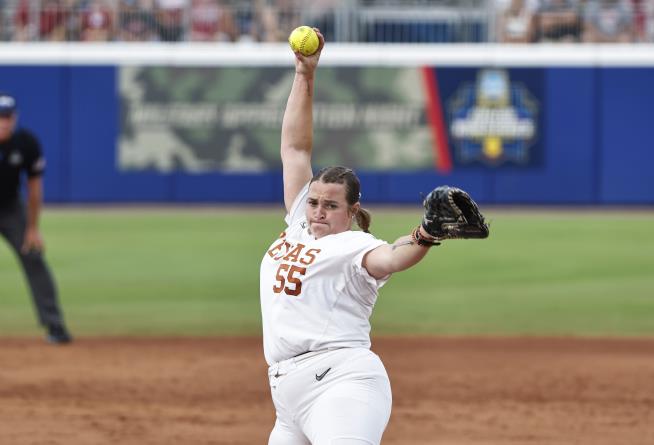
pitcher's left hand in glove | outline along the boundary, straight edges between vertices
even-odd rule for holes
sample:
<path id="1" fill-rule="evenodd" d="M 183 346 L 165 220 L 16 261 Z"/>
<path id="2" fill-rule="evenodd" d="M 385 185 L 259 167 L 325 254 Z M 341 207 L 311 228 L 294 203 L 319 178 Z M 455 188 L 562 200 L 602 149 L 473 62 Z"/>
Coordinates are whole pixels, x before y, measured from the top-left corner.
<path id="1" fill-rule="evenodd" d="M 426 232 L 438 240 L 461 238 L 465 239 L 474 238 L 487 238 L 489 234 L 489 228 L 476 203 L 466 192 L 458 188 L 445 185 L 438 187 L 428 194 L 424 201 L 425 213 L 421 225 Z"/>

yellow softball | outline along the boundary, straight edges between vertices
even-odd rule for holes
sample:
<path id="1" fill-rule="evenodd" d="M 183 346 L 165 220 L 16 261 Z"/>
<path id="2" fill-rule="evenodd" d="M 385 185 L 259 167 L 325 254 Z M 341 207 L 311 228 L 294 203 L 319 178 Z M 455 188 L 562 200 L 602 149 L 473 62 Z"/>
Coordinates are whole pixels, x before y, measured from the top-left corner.
<path id="1" fill-rule="evenodd" d="M 319 39 L 317 34 L 310 26 L 300 26 L 293 30 L 288 39 L 290 45 L 293 52 L 299 52 L 305 56 L 309 56 L 315 53 L 319 46 Z"/>

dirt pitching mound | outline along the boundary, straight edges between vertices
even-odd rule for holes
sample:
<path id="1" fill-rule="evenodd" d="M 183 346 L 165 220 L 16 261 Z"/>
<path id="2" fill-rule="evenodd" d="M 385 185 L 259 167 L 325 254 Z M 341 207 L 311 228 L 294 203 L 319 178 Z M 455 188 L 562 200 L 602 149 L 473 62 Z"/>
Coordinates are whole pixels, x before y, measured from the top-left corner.
<path id="1" fill-rule="evenodd" d="M 394 403 L 390 422 L 384 437 L 383 444 L 487 444 L 654 444 L 654 340 L 546 339 L 494 339 L 396 338 L 373 338 L 373 350 L 381 356 L 389 373 L 393 389 Z M 0 339 L 0 443 L 13 445 L 40 444 L 92 445 L 118 443 L 122 445 L 171 444 L 265 444 L 274 420 L 260 338 L 216 338 L 186 339 L 138 338 L 102 339 L 81 339 L 69 346 L 53 346 L 36 339 Z"/>

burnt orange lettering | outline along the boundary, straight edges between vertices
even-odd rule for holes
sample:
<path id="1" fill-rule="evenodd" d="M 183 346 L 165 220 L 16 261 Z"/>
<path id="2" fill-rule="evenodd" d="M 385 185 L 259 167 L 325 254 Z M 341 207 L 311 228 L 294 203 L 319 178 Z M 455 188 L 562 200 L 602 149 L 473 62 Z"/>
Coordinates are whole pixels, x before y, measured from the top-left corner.
<path id="1" fill-rule="evenodd" d="M 297 246 L 284 257 L 283 260 L 287 261 L 294 262 L 298 261 L 299 254 L 301 253 L 301 250 L 306 246 L 298 242 Z"/>
<path id="2" fill-rule="evenodd" d="M 277 284 L 273 286 L 273 292 L 279 294 L 283 290 L 286 295 L 296 296 L 300 295 L 302 288 L 302 282 L 301 277 L 306 274 L 306 268 L 294 265 L 290 265 L 286 263 L 281 263 L 276 273 L 276 278 Z M 286 284 L 293 285 L 295 286 L 290 287 Z"/>
<path id="3" fill-rule="evenodd" d="M 281 249 L 285 241 L 283 240 L 282 240 L 277 244 L 275 245 L 267 252 L 269 256 L 274 258 L 274 257 Z"/>
<path id="4" fill-rule="evenodd" d="M 321 249 L 308 249 L 304 254 L 304 255 L 299 261 L 301 264 L 308 265 L 312 264 L 315 260 L 316 259 L 316 255 L 321 252 Z"/>
<path id="5" fill-rule="evenodd" d="M 281 252 L 277 252 L 275 256 L 272 258 L 275 260 L 280 260 L 286 253 L 290 247 L 291 245 L 287 242 L 284 239 L 283 245 L 281 249 L 282 250 Z"/>
<path id="6" fill-rule="evenodd" d="M 279 284 L 274 286 L 273 285 L 273 289 L 274 293 L 281 293 L 285 286 L 285 279 L 282 273 L 283 272 L 288 270 L 289 269 L 289 265 L 284 263 L 282 263 L 279 267 L 276 274 L 276 280 L 277 280 Z"/>
<path id="7" fill-rule="evenodd" d="M 301 292 L 302 286 L 302 282 L 300 278 L 293 275 L 297 274 L 303 277 L 306 273 L 306 268 L 292 265 L 289 270 L 287 276 L 287 282 L 295 285 L 294 290 L 287 286 L 285 287 L 284 292 L 288 295 L 294 296 L 298 296 Z"/>

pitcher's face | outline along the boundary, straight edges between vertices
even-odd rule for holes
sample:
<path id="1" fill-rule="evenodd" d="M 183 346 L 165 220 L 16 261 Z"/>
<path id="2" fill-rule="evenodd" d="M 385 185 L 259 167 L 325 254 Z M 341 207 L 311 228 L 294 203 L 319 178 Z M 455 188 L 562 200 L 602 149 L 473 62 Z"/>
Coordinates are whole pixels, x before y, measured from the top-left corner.
<path id="1" fill-rule="evenodd" d="M 359 202 L 350 208 L 346 200 L 346 188 L 345 184 L 330 183 L 324 183 L 320 181 L 315 181 L 310 186 L 307 200 L 306 213 L 306 217 L 309 224 L 310 232 L 318 239 L 328 235 L 335 234 L 350 230 L 354 213 L 359 209 Z"/>

